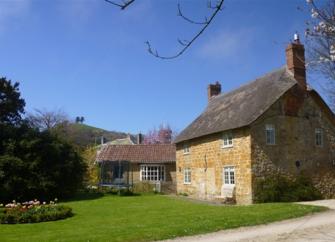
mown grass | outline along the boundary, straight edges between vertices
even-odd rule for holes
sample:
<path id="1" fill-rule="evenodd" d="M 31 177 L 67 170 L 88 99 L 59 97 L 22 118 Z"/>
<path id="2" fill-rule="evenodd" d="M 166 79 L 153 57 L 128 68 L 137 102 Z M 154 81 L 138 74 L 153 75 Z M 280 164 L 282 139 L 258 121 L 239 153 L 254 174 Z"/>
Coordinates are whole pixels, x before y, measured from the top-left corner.
<path id="1" fill-rule="evenodd" d="M 311 213 L 326 210 L 322 207 L 286 203 L 270 204 L 259 204 L 248 206 L 218 206 L 196 203 L 181 199 L 160 195 L 148 195 L 125 197 L 107 195 L 96 199 L 65 202 L 67 206 L 72 206 L 75 216 L 64 220 L 34 224 L 0 225 L 0 241 L 6 242 L 11 241 L 69 241 L 73 242 L 78 241 L 138 241 L 159 240 L 181 236 L 197 234 L 232 228 L 268 223 L 275 221 L 298 217 Z"/>

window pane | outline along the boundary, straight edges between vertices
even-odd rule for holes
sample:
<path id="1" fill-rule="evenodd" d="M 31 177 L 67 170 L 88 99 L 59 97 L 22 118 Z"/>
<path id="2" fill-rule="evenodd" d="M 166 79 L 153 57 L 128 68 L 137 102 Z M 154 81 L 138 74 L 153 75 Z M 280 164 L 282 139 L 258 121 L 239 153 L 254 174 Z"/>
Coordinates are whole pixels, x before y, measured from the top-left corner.
<path id="1" fill-rule="evenodd" d="M 185 153 L 189 153 L 189 145 L 188 144 L 184 144 L 183 147 L 183 152 Z"/>
<path id="2" fill-rule="evenodd" d="M 235 168 L 233 167 L 224 167 L 224 183 L 227 184 L 235 184 Z"/>
<path id="3" fill-rule="evenodd" d="M 184 171 L 184 183 L 191 183 L 191 169 L 189 168 L 185 168 Z"/>
<path id="4" fill-rule="evenodd" d="M 317 146 L 322 146 L 323 144 L 323 133 L 322 129 L 319 128 L 315 130 L 315 142 Z"/>
<path id="5" fill-rule="evenodd" d="M 232 132 L 225 132 L 222 137 L 222 146 L 225 147 L 231 147 L 233 144 L 233 137 Z"/>
<path id="6" fill-rule="evenodd" d="M 234 171 L 230 171 L 230 184 L 235 184 L 234 173 Z"/>
<path id="7" fill-rule="evenodd" d="M 275 129 L 273 125 L 271 125 L 267 124 L 266 127 L 266 144 L 275 144 Z"/>
<path id="8" fill-rule="evenodd" d="M 165 175 L 165 167 L 163 166 L 151 165 L 149 166 L 141 166 L 141 170 L 142 180 L 153 181 L 164 181 Z"/>

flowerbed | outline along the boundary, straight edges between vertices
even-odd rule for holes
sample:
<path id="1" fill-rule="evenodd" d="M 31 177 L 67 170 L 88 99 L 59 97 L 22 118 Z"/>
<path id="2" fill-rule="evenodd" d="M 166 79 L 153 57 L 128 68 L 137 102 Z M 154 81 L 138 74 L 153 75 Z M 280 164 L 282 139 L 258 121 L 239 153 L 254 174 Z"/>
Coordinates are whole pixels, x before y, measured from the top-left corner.
<path id="1" fill-rule="evenodd" d="M 22 203 L 18 203 L 15 201 L 4 206 L 0 203 L 0 223 L 5 224 L 30 223 L 36 223 L 41 222 L 58 220 L 73 216 L 72 208 L 65 206 L 57 204 L 57 199 L 54 200 L 56 201 L 52 201 L 48 204 L 45 202 L 42 203 L 36 200 Z"/>

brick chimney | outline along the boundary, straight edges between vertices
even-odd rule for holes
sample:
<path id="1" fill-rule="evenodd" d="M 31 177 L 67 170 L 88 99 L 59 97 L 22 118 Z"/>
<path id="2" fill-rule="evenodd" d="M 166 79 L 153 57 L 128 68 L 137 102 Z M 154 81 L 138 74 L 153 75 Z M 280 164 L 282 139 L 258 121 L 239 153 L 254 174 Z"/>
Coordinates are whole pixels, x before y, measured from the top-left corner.
<path id="1" fill-rule="evenodd" d="M 208 102 L 211 98 L 211 97 L 219 95 L 221 92 L 221 85 L 218 81 L 214 84 L 209 84 L 208 87 Z"/>
<path id="2" fill-rule="evenodd" d="M 301 44 L 299 39 L 299 35 L 295 33 L 294 37 L 294 41 L 287 46 L 286 51 L 286 58 L 287 68 L 293 73 L 294 77 L 302 89 L 306 90 L 307 89 L 306 78 L 305 57 L 305 52 L 304 45 Z"/>
<path id="3" fill-rule="evenodd" d="M 143 136 L 142 133 L 138 133 L 137 138 L 137 144 L 142 144 L 143 140 Z"/>

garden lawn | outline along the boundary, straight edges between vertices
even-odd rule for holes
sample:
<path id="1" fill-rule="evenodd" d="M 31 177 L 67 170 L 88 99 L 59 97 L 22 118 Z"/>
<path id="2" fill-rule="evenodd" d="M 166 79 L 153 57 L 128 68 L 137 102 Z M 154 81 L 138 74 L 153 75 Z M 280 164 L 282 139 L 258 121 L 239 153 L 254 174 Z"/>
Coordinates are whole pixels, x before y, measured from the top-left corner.
<path id="1" fill-rule="evenodd" d="M 15 241 L 29 241 L 33 242 L 44 241 L 112 241 L 138 241 L 159 240 L 181 236 L 197 234 L 232 228 L 261 224 L 302 216 L 310 213 L 322 211 L 327 208 L 286 203 L 270 204 L 260 204 L 248 206 L 221 206 L 202 204 L 163 195 L 147 195 L 127 197 L 121 197 L 114 195 L 107 195 L 96 199 L 67 202 L 66 205 L 71 206 L 76 216 L 63 220 L 33 224 L 0 225 L 0 242 Z"/>

